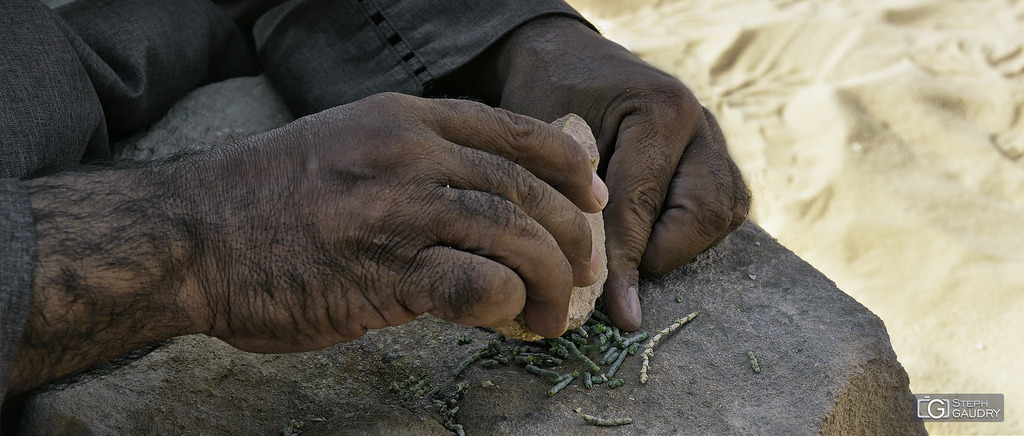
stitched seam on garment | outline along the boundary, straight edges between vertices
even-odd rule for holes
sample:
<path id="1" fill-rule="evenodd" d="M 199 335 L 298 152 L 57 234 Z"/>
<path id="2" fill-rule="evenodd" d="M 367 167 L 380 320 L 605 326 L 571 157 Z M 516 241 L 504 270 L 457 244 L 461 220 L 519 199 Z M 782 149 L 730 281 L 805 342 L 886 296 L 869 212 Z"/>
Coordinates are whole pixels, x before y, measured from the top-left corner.
<path id="1" fill-rule="evenodd" d="M 378 6 L 371 0 L 357 0 L 367 17 L 376 29 L 378 34 L 385 43 L 390 46 L 395 55 L 411 74 L 421 88 L 425 90 L 434 79 L 426 65 L 413 50 L 411 45 L 405 41 L 384 15 Z"/>

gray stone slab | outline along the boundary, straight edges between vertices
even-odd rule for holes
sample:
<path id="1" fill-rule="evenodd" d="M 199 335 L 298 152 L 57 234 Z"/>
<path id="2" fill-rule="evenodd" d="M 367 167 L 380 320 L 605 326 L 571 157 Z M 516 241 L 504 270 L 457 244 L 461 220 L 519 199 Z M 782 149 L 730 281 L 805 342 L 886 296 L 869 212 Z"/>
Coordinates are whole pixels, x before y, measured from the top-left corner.
<path id="1" fill-rule="evenodd" d="M 661 434 L 927 434 L 915 415 L 908 377 L 897 360 L 882 321 L 754 224 L 748 222 L 716 247 L 665 277 L 641 283 L 644 329 L 653 333 L 694 310 L 700 315 L 672 335 L 662 339 L 651 360 L 650 381 L 639 384 L 640 355 L 627 358 L 618 374 L 626 384 L 614 390 L 603 384 L 586 390 L 578 380 L 551 398 L 546 395 L 552 384 L 512 363 L 488 370 L 474 364 L 456 379 L 451 373 L 461 360 L 498 335 L 482 329 L 463 327 L 425 316 L 403 326 L 372 331 L 360 339 L 316 352 L 286 355 L 262 355 L 240 352 L 217 340 L 201 336 L 179 337 L 149 351 L 41 389 L 28 399 L 20 429 L 29 434 L 269 434 L 292 431 L 302 434 L 343 434 L 450 435 L 444 424 L 459 423 L 467 434 L 519 435 L 523 434 L 608 435 Z M 276 98 L 261 78 L 247 78 L 199 89 L 183 104 L 205 105 L 238 95 L 257 95 L 243 104 L 250 108 L 264 98 Z M 157 129 L 170 129 L 190 139 L 178 142 L 189 145 L 225 126 L 189 133 L 189 125 L 205 117 L 189 117 L 177 125 L 170 115 L 148 134 L 154 138 L 166 138 Z M 243 123 L 254 133 L 287 121 L 287 113 L 261 113 L 263 105 Z M 600 429 L 587 425 L 575 410 L 592 415 L 633 418 L 631 425 Z M 204 107 L 176 108 L 171 113 L 203 114 Z M 755 353 L 761 372 L 753 372 L 746 351 Z M 143 136 L 130 148 L 148 150 Z M 459 412 L 441 415 L 438 404 Z M 234 120 L 231 135 L 243 135 Z M 456 344 L 466 334 L 472 344 Z M 506 352 L 517 342 L 502 342 Z"/>

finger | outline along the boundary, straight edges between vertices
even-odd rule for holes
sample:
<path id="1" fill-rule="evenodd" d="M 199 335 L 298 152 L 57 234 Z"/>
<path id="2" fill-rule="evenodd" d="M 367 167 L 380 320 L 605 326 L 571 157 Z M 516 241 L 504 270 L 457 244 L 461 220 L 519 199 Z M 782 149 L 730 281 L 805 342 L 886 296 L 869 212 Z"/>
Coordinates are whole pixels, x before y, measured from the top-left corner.
<path id="1" fill-rule="evenodd" d="M 571 265 L 574 286 L 586 286 L 595 282 L 600 272 L 600 265 L 591 263 L 597 253 L 596 248 L 592 246 L 591 231 L 588 221 L 581 211 L 557 191 L 523 168 L 504 158 L 482 151 L 450 144 L 450 153 L 441 153 L 444 158 L 438 159 L 438 164 L 449 170 L 439 174 L 438 185 L 461 189 L 482 191 L 494 194 L 514 204 L 543 227 L 556 241 L 561 251 Z"/>
<path id="2" fill-rule="evenodd" d="M 434 246 L 421 251 L 414 260 L 412 268 L 415 272 L 411 276 L 418 278 L 417 286 L 430 291 L 416 293 L 421 301 L 410 301 L 405 304 L 428 309 L 419 312 L 426 311 L 440 318 L 470 326 L 484 326 L 499 327 L 509 322 L 524 308 L 526 292 L 524 284 L 515 271 L 500 263 L 479 255 L 448 247 Z"/>
<path id="3" fill-rule="evenodd" d="M 719 241 L 742 224 L 749 210 L 750 196 L 737 167 L 729 157 L 724 136 L 711 114 L 705 110 L 706 123 L 689 144 L 676 170 L 661 214 L 654 226 L 645 251 L 641 259 L 640 270 L 643 275 L 661 275 L 669 272 L 690 260 Z"/>
<path id="4" fill-rule="evenodd" d="M 464 146 L 495 153 L 505 157 L 526 169 L 557 190 L 583 211 L 590 212 L 599 212 L 607 201 L 607 189 L 595 174 L 584 151 L 572 138 L 550 125 L 538 120 L 481 104 L 463 100 L 433 100 L 445 110 L 424 111 L 427 125 L 448 141 Z"/>
<path id="5" fill-rule="evenodd" d="M 442 188 L 437 189 L 429 204 L 422 205 L 426 216 L 436 217 L 430 221 L 440 224 L 429 229 L 431 236 L 438 244 L 486 258 L 501 264 L 516 273 L 525 290 L 524 308 L 528 326 L 540 335 L 556 337 L 564 333 L 567 323 L 569 298 L 572 290 L 572 273 L 570 265 L 552 236 L 537 222 L 516 205 L 495 195 L 473 190 Z"/>
<path id="6" fill-rule="evenodd" d="M 621 328 L 628 330 L 638 329 L 642 320 L 638 295 L 638 277 L 637 268 L 651 233 L 651 227 L 657 216 L 681 152 L 679 141 L 669 140 L 687 135 L 678 124 L 643 122 L 649 118 L 638 115 L 631 115 L 624 118 L 620 125 L 615 149 L 608 163 L 606 178 L 611 198 L 604 212 L 607 238 L 608 266 L 609 273 L 603 296 L 605 307 L 614 322 Z"/>

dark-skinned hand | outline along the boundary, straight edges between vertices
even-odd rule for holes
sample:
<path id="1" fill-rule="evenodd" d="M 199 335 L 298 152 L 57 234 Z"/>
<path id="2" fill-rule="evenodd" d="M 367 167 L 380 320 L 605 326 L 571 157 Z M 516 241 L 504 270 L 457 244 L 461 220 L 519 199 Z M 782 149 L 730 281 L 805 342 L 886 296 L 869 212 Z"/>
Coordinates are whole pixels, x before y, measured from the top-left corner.
<path id="1" fill-rule="evenodd" d="M 64 174 L 26 181 L 36 222 L 37 252 L 33 304 L 8 392 L 17 392 L 178 334 L 207 333 L 249 352 L 289 352 L 313 350 L 358 337 L 367 330 L 402 324 L 425 312 L 465 325 L 501 326 L 523 311 L 532 330 L 553 338 L 565 332 L 570 289 L 596 281 L 589 226 L 581 211 L 599 212 L 607 201 L 607 189 L 591 168 L 582 149 L 569 136 L 540 121 L 468 101 L 424 99 L 396 94 L 382 94 L 316 114 L 236 144 L 160 166 Z"/>
<path id="2" fill-rule="evenodd" d="M 609 189 L 611 198 L 604 212 L 606 226 L 609 275 L 603 295 L 604 306 L 616 324 L 629 331 L 640 327 L 641 314 L 637 290 L 639 275 L 656 276 L 672 271 L 722 239 L 746 220 L 751 196 L 727 151 L 724 137 L 714 118 L 679 80 L 649 65 L 624 48 L 570 17 L 549 17 L 532 20 L 507 36 L 472 66 L 485 76 L 494 78 L 472 89 L 508 110 L 549 121 L 571 112 L 582 116 L 595 132 L 602 160 L 600 171 Z"/>
<path id="3" fill-rule="evenodd" d="M 218 221 L 226 240 L 210 243 L 216 255 L 210 257 L 206 296 L 231 289 L 230 306 L 213 314 L 211 332 L 242 349 L 280 352 L 319 348 L 359 336 L 367 330 L 402 324 L 424 313 L 468 325 L 501 326 L 523 310 L 528 324 L 540 334 L 555 338 L 565 331 L 570 287 L 594 282 L 589 226 L 580 209 L 590 212 L 601 210 L 605 190 L 576 143 L 566 135 L 543 122 L 467 101 L 422 99 L 396 94 L 382 94 L 307 118 L 256 139 L 251 149 L 237 151 L 198 173 L 210 175 L 208 183 L 223 187 L 206 196 L 204 208 L 215 209 L 243 198 L 257 200 L 230 206 L 231 218 Z M 267 175 L 269 184 L 250 180 L 253 174 Z"/>

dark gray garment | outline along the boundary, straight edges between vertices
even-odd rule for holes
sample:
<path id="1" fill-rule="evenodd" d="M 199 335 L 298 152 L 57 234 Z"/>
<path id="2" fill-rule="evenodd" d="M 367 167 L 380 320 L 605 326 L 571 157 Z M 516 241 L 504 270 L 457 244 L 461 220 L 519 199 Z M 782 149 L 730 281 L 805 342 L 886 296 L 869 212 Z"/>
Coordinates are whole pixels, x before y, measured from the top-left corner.
<path id="1" fill-rule="evenodd" d="M 47 7 L 35 1 L 19 0 L 0 1 L 0 178 L 20 178 L 46 167 L 72 165 L 85 156 L 105 156 L 109 154 L 103 112 L 87 71 L 67 37 L 69 30 Z"/>
<path id="2" fill-rule="evenodd" d="M 212 3 L 204 0 L 77 0 L 52 11 L 36 0 L 0 0 L 0 179 L 4 178 L 0 192 L 0 332 L 1 362 L 0 393 L 5 392 L 31 297 L 34 238 L 28 199 L 18 179 L 52 168 L 110 156 L 109 141 L 147 127 L 190 90 L 205 83 L 258 72 L 253 55 L 237 26 Z M 254 32 L 263 69 L 297 114 L 311 113 L 385 91 L 425 95 L 433 82 L 459 68 L 515 27 L 542 15 L 558 14 L 583 19 L 560 0 L 421 0 L 404 2 L 364 0 L 294 0 L 273 9 L 260 20 Z M 226 10 L 243 26 L 274 1 L 252 0 L 257 7 L 246 9 L 244 0 L 222 0 Z"/>
<path id="3" fill-rule="evenodd" d="M 382 92 L 397 92 L 421 96 L 429 92 L 434 81 L 451 73 L 474 58 L 507 33 L 530 19 L 545 15 L 563 15 L 583 20 L 571 7 L 561 1 L 545 0 L 445 0 L 422 1 L 370 0 L 295 0 L 269 11 L 257 22 L 253 30 L 260 60 L 270 81 L 282 94 L 295 116 L 306 115 Z"/>
<path id="4" fill-rule="evenodd" d="M 13 179 L 0 179 L 0 388 L 5 389 L 19 348 L 32 297 L 34 258 L 34 231 L 28 195 L 19 180 Z M 6 391 L 0 390 L 0 396 Z"/>

